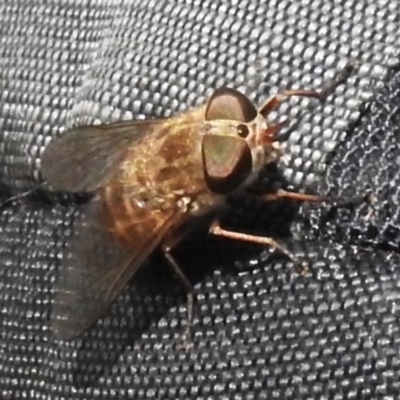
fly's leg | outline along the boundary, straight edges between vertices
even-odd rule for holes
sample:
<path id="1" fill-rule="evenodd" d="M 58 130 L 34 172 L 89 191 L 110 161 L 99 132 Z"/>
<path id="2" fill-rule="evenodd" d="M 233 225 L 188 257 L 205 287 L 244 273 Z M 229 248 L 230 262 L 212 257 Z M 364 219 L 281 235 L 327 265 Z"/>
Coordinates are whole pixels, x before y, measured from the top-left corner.
<path id="1" fill-rule="evenodd" d="M 323 202 L 328 200 L 328 198 L 324 196 L 308 194 L 293 192 L 286 191 L 280 188 L 277 192 L 269 194 L 263 195 L 260 197 L 264 200 L 269 201 L 273 201 L 284 198 L 301 201 L 308 202 Z"/>
<path id="2" fill-rule="evenodd" d="M 364 196 L 356 197 L 334 197 L 318 195 L 298 193 L 285 190 L 281 189 L 274 193 L 263 195 L 262 194 L 261 199 L 268 201 L 273 201 L 285 198 L 288 199 L 306 202 L 318 202 L 337 203 L 341 205 L 355 204 L 364 202 L 368 202 L 372 199 L 370 193 Z"/>
<path id="3" fill-rule="evenodd" d="M 325 100 L 338 86 L 346 81 L 354 69 L 354 65 L 348 64 L 326 87 L 321 90 L 296 89 L 292 90 L 287 90 L 281 93 L 279 93 L 267 99 L 259 108 L 259 112 L 265 117 L 275 108 L 283 101 L 290 97 L 295 96 L 300 96 L 316 98 L 321 100 Z"/>
<path id="4" fill-rule="evenodd" d="M 304 263 L 299 262 L 294 254 L 275 240 L 269 237 L 259 236 L 228 230 L 222 228 L 217 220 L 214 220 L 210 227 L 209 232 L 214 235 L 220 236 L 235 240 L 239 240 L 263 245 L 275 248 L 288 257 L 294 264 L 296 268 L 301 275 L 305 275 L 309 270 L 307 263 L 303 262 Z"/>
<path id="5" fill-rule="evenodd" d="M 282 253 L 286 255 L 294 264 L 299 273 L 302 275 L 306 274 L 309 270 L 307 263 L 298 261 L 293 253 L 280 244 L 274 239 L 269 237 L 259 236 L 223 229 L 217 220 L 214 220 L 210 227 L 209 232 L 212 234 L 232 239 L 250 242 L 268 246 L 278 249 Z M 293 200 L 308 202 L 334 202 L 343 204 L 354 204 L 367 201 L 369 202 L 373 199 L 371 193 L 365 196 L 352 198 L 323 196 L 310 194 L 305 194 L 287 191 L 280 189 L 277 192 L 261 196 L 262 199 L 268 201 L 273 201 L 285 198 Z"/>
<path id="6" fill-rule="evenodd" d="M 185 289 L 187 294 L 187 321 L 184 330 L 183 334 L 182 341 L 178 346 L 179 348 L 188 349 L 192 344 L 190 340 L 193 324 L 193 310 L 194 302 L 195 290 L 193 286 L 188 279 L 171 253 L 172 248 L 177 244 L 180 240 L 172 238 L 169 243 L 164 243 L 162 246 L 162 251 L 165 257 L 176 276 Z"/>

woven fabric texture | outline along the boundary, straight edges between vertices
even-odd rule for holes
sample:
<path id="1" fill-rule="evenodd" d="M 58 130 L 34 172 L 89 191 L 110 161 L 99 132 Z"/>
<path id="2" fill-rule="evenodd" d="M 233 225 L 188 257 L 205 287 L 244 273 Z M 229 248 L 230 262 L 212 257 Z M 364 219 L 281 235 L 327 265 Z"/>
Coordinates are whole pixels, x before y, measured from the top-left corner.
<path id="1" fill-rule="evenodd" d="M 0 181 L 3 201 L 41 184 L 40 158 L 46 145 L 70 126 L 94 122 L 169 116 L 203 102 L 214 89 L 225 85 L 242 91 L 258 104 L 271 94 L 290 88 L 322 88 L 350 63 L 356 67 L 347 80 L 322 103 L 311 98 L 292 98 L 271 115 L 272 120 L 288 119 L 289 123 L 279 135 L 286 153 L 276 168 L 286 185 L 297 190 L 352 197 L 371 193 L 371 202 L 342 207 L 330 204 L 293 207 L 287 201 L 268 205 L 235 198 L 226 222 L 242 230 L 277 236 L 310 264 L 310 272 L 302 277 L 284 257 L 256 245 L 241 244 L 198 235 L 175 253 L 197 290 L 192 348 L 182 351 L 176 346 L 186 320 L 185 292 L 163 262 L 155 256 L 136 275 L 101 320 L 80 337 L 69 342 L 52 339 L 49 322 L 54 288 L 64 250 L 85 200 L 53 193 L 49 189 L 2 204 L 0 211 L 0 399 L 323 399 L 379 398 L 394 399 L 400 395 L 399 248 L 400 82 L 399 55 L 400 10 L 397 0 L 270 0 L 266 1 L 188 0 L 162 1 L 96 0 L 0 0 Z M 259 184 L 271 184 L 273 173 L 265 169 Z"/>

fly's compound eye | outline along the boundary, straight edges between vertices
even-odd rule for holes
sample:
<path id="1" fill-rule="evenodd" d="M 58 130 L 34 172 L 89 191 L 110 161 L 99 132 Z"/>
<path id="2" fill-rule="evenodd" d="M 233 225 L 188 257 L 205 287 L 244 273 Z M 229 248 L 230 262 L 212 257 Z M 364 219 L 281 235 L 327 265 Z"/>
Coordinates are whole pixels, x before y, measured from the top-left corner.
<path id="1" fill-rule="evenodd" d="M 248 136 L 249 132 L 249 129 L 247 125 L 242 124 L 238 126 L 237 129 L 238 136 L 244 139 Z"/>
<path id="2" fill-rule="evenodd" d="M 235 90 L 227 88 L 222 88 L 214 91 L 208 102 L 206 109 L 205 116 L 205 121 L 220 120 L 228 120 L 242 122 L 249 122 L 255 119 L 257 115 L 257 110 L 249 99 L 241 93 Z"/>
<path id="3" fill-rule="evenodd" d="M 212 192 L 220 194 L 226 194 L 234 190 L 246 181 L 252 169 L 252 158 L 251 151 L 247 143 L 240 138 L 232 136 L 220 135 L 216 135 L 204 134 L 202 144 L 202 151 L 204 175 L 208 187 Z"/>

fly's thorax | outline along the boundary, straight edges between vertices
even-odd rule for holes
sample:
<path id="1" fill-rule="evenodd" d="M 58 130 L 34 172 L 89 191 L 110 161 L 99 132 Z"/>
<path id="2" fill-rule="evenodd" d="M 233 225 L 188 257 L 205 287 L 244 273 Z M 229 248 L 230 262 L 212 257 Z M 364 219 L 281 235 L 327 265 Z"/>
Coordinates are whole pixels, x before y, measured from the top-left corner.
<path id="1" fill-rule="evenodd" d="M 144 143 L 138 148 L 133 148 L 120 169 L 120 174 L 115 179 L 123 189 L 123 196 L 129 198 L 136 208 L 147 210 L 155 210 L 174 209 L 180 212 L 196 215 L 203 215 L 215 206 L 219 201 L 219 196 L 211 192 L 207 186 L 204 177 L 201 153 L 201 146 L 203 131 L 203 124 L 193 124 L 173 127 L 166 135 L 161 135 L 153 141 Z"/>

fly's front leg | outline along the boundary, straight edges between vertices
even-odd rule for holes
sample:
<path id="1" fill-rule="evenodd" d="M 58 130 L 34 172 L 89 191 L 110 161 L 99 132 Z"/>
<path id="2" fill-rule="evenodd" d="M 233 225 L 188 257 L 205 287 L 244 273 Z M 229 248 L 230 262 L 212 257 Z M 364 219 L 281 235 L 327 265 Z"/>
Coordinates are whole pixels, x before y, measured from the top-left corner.
<path id="1" fill-rule="evenodd" d="M 340 205 L 359 204 L 357 203 L 369 202 L 372 195 L 368 194 L 364 196 L 354 197 L 335 197 L 318 195 L 298 193 L 285 190 L 281 189 L 276 192 L 264 195 L 261 195 L 261 199 L 268 201 L 273 201 L 286 198 L 288 199 L 305 202 L 319 202 L 336 203 Z"/>
<path id="2" fill-rule="evenodd" d="M 218 220 L 214 220 L 210 227 L 209 232 L 214 235 L 220 236 L 235 240 L 239 240 L 263 245 L 275 248 L 287 256 L 294 264 L 296 268 L 301 275 L 305 275 L 309 270 L 307 263 L 302 263 L 297 260 L 296 256 L 282 245 L 272 238 L 269 237 L 259 236 L 228 230 L 221 228 Z"/>
<path id="3" fill-rule="evenodd" d="M 354 69 L 354 65 L 348 64 L 326 87 L 319 91 L 315 90 L 301 89 L 287 90 L 281 93 L 276 94 L 265 101 L 259 108 L 259 112 L 265 117 L 275 108 L 283 101 L 290 97 L 295 96 L 300 96 L 316 98 L 321 100 L 325 100 L 338 86 L 346 81 Z"/>

